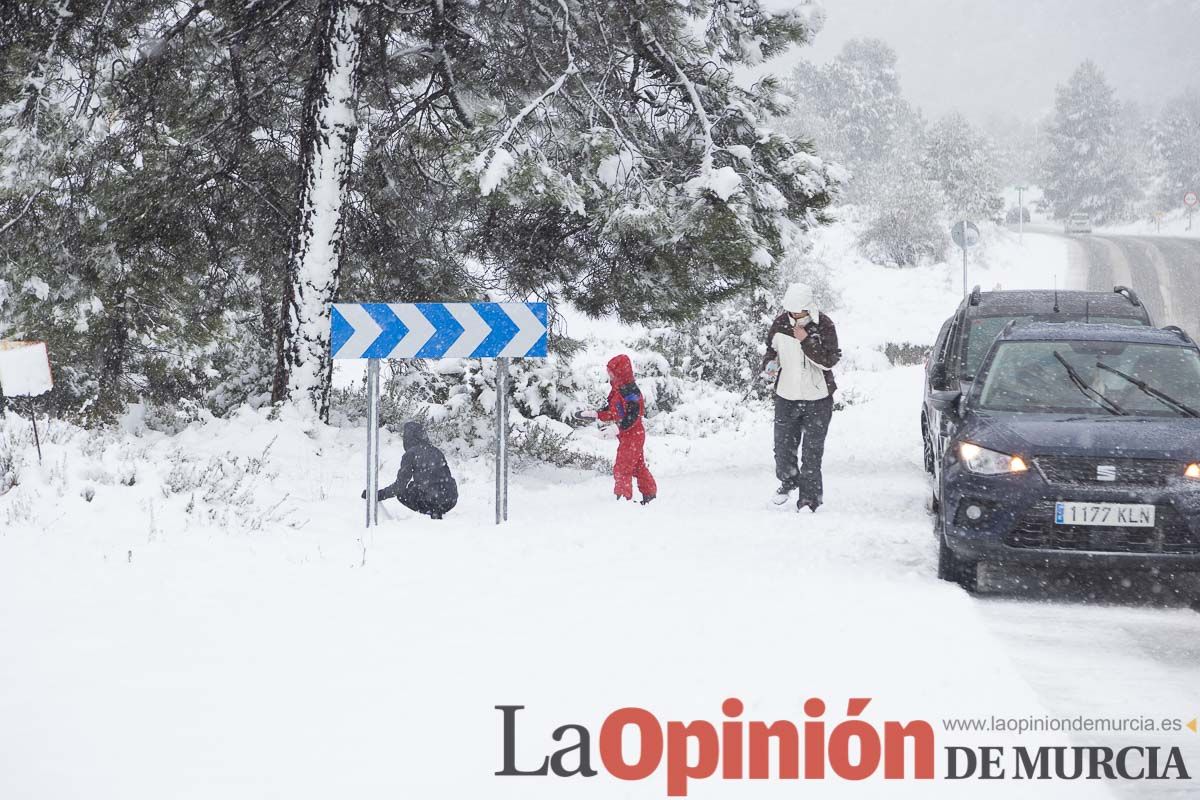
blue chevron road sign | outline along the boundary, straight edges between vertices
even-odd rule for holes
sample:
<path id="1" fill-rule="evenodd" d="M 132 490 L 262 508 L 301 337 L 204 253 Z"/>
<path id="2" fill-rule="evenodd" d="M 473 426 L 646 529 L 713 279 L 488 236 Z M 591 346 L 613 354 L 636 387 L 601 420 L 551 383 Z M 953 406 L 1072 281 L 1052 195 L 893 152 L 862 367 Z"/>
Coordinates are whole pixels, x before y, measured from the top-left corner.
<path id="1" fill-rule="evenodd" d="M 547 356 L 548 307 L 546 303 L 433 303 L 389 304 L 385 303 L 333 304 L 331 312 L 331 354 L 334 359 L 478 358 L 543 358 Z"/>

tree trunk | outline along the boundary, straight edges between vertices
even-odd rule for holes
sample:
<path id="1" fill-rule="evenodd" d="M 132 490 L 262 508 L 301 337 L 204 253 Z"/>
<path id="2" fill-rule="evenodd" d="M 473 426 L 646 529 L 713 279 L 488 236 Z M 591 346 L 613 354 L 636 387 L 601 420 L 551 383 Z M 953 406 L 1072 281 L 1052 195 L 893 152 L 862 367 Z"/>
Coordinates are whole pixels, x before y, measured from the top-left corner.
<path id="1" fill-rule="evenodd" d="M 330 355 L 330 305 L 336 298 L 339 286 L 341 242 L 344 224 L 342 209 L 350 179 L 357 127 L 358 69 L 362 28 L 361 0 L 322 0 L 317 21 L 316 60 L 306 91 L 305 114 L 301 131 L 301 176 L 298 226 L 291 250 L 277 337 L 277 361 L 273 389 L 273 400 L 293 399 L 327 420 L 332 366 Z"/>

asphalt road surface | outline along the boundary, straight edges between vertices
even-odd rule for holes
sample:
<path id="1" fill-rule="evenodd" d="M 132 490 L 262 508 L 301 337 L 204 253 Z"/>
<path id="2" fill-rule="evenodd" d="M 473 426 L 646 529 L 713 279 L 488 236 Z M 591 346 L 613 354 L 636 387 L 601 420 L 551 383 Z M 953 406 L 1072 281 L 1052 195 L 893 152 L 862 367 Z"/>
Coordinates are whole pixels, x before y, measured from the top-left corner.
<path id="1" fill-rule="evenodd" d="M 980 610 L 990 632 L 1003 641 L 1015 667 L 1053 714 L 1069 717 L 1175 716 L 1187 721 L 1200 714 L 1200 615 L 1187 608 L 1200 594 L 1196 580 L 1161 580 L 1145 575 L 1100 575 L 1088 580 L 1081 575 L 1018 574 L 1009 572 L 989 577 L 992 589 L 979 597 Z M 1113 235 L 1069 235 L 1070 262 L 1066 287 L 1107 291 L 1117 284 L 1131 287 L 1146 305 L 1156 325 L 1178 325 L 1194 336 L 1200 335 L 1200 239 Z M 1083 733 L 1071 735 L 1074 744 L 1120 747 L 1135 744 L 1181 745 L 1187 759 L 1199 764 L 1200 734 L 1185 733 Z M 1112 783 L 1104 787 L 1120 798 L 1200 798 L 1197 781 Z M 1026 232 L 1062 237 L 1061 229 L 1027 225 Z"/>
<path id="2" fill-rule="evenodd" d="M 1078 288 L 1109 290 L 1115 285 L 1125 285 L 1133 289 L 1145 303 L 1156 325 L 1177 325 L 1195 336 L 1200 334 L 1200 239 L 1148 236 L 1106 235 L 1090 234 L 1065 237 L 1070 241 L 1071 273 Z M 1029 228 L 1039 234 L 1062 236 L 1062 231 L 1043 226 Z"/>

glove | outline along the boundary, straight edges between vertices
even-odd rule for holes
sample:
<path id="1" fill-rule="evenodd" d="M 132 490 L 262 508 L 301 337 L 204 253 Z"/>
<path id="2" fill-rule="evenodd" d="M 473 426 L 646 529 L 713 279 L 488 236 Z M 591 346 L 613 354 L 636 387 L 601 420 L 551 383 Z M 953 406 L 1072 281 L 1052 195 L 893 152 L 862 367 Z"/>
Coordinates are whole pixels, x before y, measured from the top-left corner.
<path id="1" fill-rule="evenodd" d="M 763 378 L 768 381 L 774 381 L 780 370 L 779 364 L 777 360 L 773 360 L 768 363 L 762 373 Z"/>

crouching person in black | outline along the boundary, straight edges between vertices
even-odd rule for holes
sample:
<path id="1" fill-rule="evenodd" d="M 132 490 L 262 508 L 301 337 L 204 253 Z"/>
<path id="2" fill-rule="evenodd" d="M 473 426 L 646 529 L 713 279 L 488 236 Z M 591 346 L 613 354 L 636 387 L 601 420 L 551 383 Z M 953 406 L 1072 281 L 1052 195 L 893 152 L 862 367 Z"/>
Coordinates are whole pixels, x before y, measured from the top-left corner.
<path id="1" fill-rule="evenodd" d="M 379 502 L 394 496 L 405 506 L 419 513 L 428 515 L 433 519 L 439 519 L 456 505 L 458 497 L 457 484 L 450 471 L 443 453 L 429 441 L 428 436 L 419 422 L 407 422 L 403 429 L 404 453 L 396 481 L 391 485 L 378 491 Z"/>

